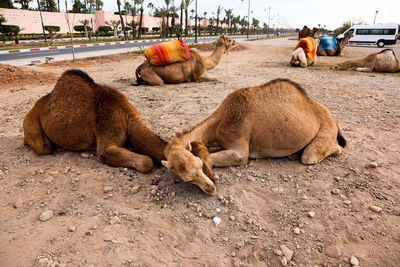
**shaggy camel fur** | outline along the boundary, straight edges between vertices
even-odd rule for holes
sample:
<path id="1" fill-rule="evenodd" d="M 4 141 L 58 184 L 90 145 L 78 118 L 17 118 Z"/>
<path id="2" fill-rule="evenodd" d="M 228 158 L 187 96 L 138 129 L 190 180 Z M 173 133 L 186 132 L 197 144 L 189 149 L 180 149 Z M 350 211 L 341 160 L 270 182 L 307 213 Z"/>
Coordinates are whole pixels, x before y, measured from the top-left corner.
<path id="1" fill-rule="evenodd" d="M 307 26 L 304 26 L 302 30 L 300 30 L 298 36 L 298 40 L 299 40 L 303 38 L 310 37 L 314 37 L 315 33 L 318 32 L 319 29 L 314 27 L 311 31 Z"/>
<path id="2" fill-rule="evenodd" d="M 307 58 L 303 48 L 300 47 L 298 48 L 292 52 L 291 57 L 290 64 L 291 66 L 295 66 L 306 67 L 312 65 L 316 65 L 317 63 L 317 56 L 316 54 L 312 60 L 311 58 L 311 60 Z M 319 43 L 319 41 L 318 39 L 313 41 L 315 41 L 315 46 L 318 47 Z"/>
<path id="3" fill-rule="evenodd" d="M 159 66 L 151 65 L 147 60 L 136 69 L 136 78 L 138 84 L 161 85 L 165 83 L 180 83 L 193 81 L 196 82 L 218 80 L 215 78 L 207 78 L 206 71 L 213 69 L 219 62 L 223 55 L 228 51 L 229 47 L 235 45 L 235 41 L 224 36 L 220 36 L 216 43 L 213 53 L 209 56 L 202 56 L 194 50 L 190 50 L 190 59 L 184 62 L 177 62 L 169 65 Z"/>
<path id="4" fill-rule="evenodd" d="M 30 146 L 37 154 L 51 154 L 56 146 L 75 151 L 93 151 L 97 149 L 97 158 L 102 162 L 113 166 L 130 167 L 134 168 L 141 172 L 149 172 L 153 166 L 152 157 L 157 163 L 164 159 L 163 151 L 167 143 L 148 128 L 142 120 L 138 112 L 129 102 L 126 97 L 115 89 L 107 86 L 97 84 L 85 73 L 79 70 L 70 70 L 63 73 L 57 82 L 52 92 L 39 99 L 28 113 L 23 121 L 24 137 L 25 144 Z M 135 152 L 131 151 L 124 147 L 131 147 Z"/>
<path id="5" fill-rule="evenodd" d="M 364 58 L 360 60 L 350 60 L 339 64 L 332 67 L 332 69 L 341 70 L 345 70 L 351 68 L 355 68 L 355 70 L 362 72 L 373 72 L 371 71 L 380 72 L 387 72 L 392 73 L 400 71 L 400 60 L 396 56 L 392 49 L 385 49 L 380 52 L 371 54 Z"/>
<path id="6" fill-rule="evenodd" d="M 318 56 L 343 56 L 342 52 L 344 48 L 347 44 L 348 43 L 350 38 L 354 37 L 354 35 L 349 32 L 345 33 L 343 40 L 342 41 L 342 42 L 337 41 L 337 49 L 321 49 L 320 45 L 318 46 L 317 53 Z"/>
<path id="7" fill-rule="evenodd" d="M 195 154 L 191 145 L 194 141 L 201 142 L 214 151 L 210 156 L 214 166 L 219 167 L 247 164 L 248 158 L 281 157 L 300 158 L 303 164 L 314 164 L 319 162 L 329 155 L 341 155 L 346 143 L 334 119 L 326 107 L 310 98 L 298 84 L 286 79 L 276 79 L 260 86 L 239 89 L 228 95 L 214 112 L 201 123 L 188 132 L 176 135 L 168 144 L 164 153 L 167 160 L 162 162 L 164 166 L 179 176 L 182 180 L 191 182 L 197 185 L 206 193 L 212 195 L 217 192 L 211 176 L 204 173 L 204 154 L 203 159 Z"/>

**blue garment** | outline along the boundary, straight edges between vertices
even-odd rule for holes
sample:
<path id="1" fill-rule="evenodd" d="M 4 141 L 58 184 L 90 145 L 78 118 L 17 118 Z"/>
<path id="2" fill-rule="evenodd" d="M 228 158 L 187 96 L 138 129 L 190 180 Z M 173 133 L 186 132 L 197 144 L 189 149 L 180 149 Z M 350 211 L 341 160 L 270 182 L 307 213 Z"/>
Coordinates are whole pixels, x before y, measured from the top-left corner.
<path id="1" fill-rule="evenodd" d="M 320 48 L 325 50 L 326 49 L 332 49 L 336 50 L 337 48 L 337 42 L 335 38 L 333 37 L 322 37 L 318 40 L 320 40 Z"/>

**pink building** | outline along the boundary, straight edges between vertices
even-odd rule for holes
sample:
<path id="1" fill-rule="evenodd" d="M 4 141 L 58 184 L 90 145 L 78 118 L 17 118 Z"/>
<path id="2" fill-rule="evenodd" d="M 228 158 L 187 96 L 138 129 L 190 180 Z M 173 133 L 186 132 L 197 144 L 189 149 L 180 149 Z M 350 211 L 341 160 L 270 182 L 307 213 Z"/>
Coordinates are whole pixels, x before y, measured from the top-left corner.
<path id="1" fill-rule="evenodd" d="M 81 25 L 83 20 L 87 19 L 95 31 L 97 30 L 99 26 L 105 26 L 106 21 L 116 20 L 120 19 L 119 15 L 115 15 L 110 11 L 96 11 L 96 14 L 69 13 L 47 12 L 42 12 L 43 22 L 44 25 L 52 25 L 60 27 L 60 33 L 65 33 L 69 32 L 66 16 L 68 16 L 71 24 L 71 28 L 76 25 Z M 8 25 L 17 25 L 22 29 L 20 33 L 42 33 L 42 28 L 39 11 L 24 10 L 18 9 L 8 9 L 0 8 L 0 14 L 4 16 Z M 147 27 L 150 31 L 154 27 L 160 27 L 161 23 L 160 24 L 161 19 L 144 14 L 143 17 L 143 27 Z M 123 15 L 124 21 L 130 23 L 134 16 L 127 15 Z M 135 16 L 135 21 L 139 22 L 140 15 Z"/>

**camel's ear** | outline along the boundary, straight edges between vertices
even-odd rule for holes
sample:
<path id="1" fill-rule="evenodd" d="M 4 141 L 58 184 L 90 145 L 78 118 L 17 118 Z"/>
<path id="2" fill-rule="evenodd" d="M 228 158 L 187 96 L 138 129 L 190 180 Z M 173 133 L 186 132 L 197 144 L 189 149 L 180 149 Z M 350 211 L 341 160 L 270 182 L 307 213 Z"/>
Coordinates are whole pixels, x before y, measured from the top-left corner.
<path id="1" fill-rule="evenodd" d="M 190 140 L 188 140 L 187 147 L 186 146 L 187 150 L 189 150 L 191 153 L 192 149 L 192 148 Z"/>
<path id="2" fill-rule="evenodd" d="M 168 170 L 172 170 L 173 168 L 173 164 L 171 162 L 164 160 L 161 161 L 161 162 L 163 166 L 167 168 Z"/>

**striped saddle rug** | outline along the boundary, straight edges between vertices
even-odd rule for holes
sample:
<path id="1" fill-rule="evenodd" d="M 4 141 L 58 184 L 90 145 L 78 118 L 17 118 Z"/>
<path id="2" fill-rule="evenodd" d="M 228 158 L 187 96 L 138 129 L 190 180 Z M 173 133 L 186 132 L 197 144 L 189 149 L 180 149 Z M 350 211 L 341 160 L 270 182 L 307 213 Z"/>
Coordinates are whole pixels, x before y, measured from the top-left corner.
<path id="1" fill-rule="evenodd" d="M 156 44 L 149 47 L 144 51 L 144 55 L 151 64 L 158 66 L 171 64 L 177 62 L 182 62 L 188 60 L 190 56 L 189 48 L 188 47 L 183 40 L 173 40 L 173 41 Z"/>
<path id="2" fill-rule="evenodd" d="M 336 38 L 332 37 L 322 37 L 318 40 L 320 40 L 320 48 L 325 50 L 326 49 L 331 49 L 336 50 L 337 48 L 337 42 Z"/>
<path id="3" fill-rule="evenodd" d="M 314 39 L 311 37 L 307 37 L 299 40 L 299 41 L 294 49 L 295 50 L 300 47 L 303 49 L 308 60 L 312 60 L 315 57 L 316 53 L 316 45 Z"/>

